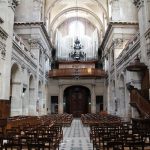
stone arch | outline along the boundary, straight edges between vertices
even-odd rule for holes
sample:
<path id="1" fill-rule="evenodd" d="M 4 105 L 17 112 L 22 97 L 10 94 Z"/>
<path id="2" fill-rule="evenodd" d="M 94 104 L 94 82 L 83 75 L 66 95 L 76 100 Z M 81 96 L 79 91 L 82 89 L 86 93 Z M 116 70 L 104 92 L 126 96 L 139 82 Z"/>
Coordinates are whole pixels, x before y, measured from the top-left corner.
<path id="1" fill-rule="evenodd" d="M 15 64 L 12 64 L 11 71 L 10 86 L 10 92 L 11 108 L 11 116 L 22 115 L 22 105 L 21 96 L 22 92 L 21 83 L 21 74 L 20 67 L 17 63 L 13 63 Z"/>
<path id="2" fill-rule="evenodd" d="M 92 93 L 92 90 L 91 85 L 87 85 L 79 84 L 73 84 L 71 85 L 67 85 L 63 86 L 63 91 L 62 91 L 64 94 L 65 89 L 69 88 L 67 87 L 76 86 L 81 86 L 85 87 L 90 90 L 90 93 Z"/>
<path id="3" fill-rule="evenodd" d="M 91 101 L 91 93 L 89 89 L 90 88 L 84 87 L 86 86 L 77 85 L 73 85 L 71 86 L 67 86 L 69 87 L 65 88 L 64 93 L 64 102 L 63 100 L 64 108 L 64 112 L 73 114 L 74 117 L 79 117 L 82 115 L 80 114 L 86 113 L 90 113 L 91 111 L 91 105 L 90 107 Z"/>
<path id="4" fill-rule="evenodd" d="M 59 18 L 60 17 L 65 14 L 67 13 L 65 12 L 68 12 L 78 9 L 78 11 L 83 11 L 88 13 L 94 18 L 97 20 L 103 32 L 103 34 L 105 30 L 102 22 L 96 14 L 85 8 L 80 7 L 76 8 L 78 7 L 71 7 L 73 8 L 69 8 L 65 10 L 64 10 L 55 16 L 55 17 L 51 23 L 49 28 L 52 29 L 53 29 L 53 27 L 55 23 Z"/>
<path id="5" fill-rule="evenodd" d="M 54 5 L 56 5 L 57 1 L 58 2 L 62 0 L 55 0 L 51 5 L 50 7 L 49 5 L 47 12 L 46 10 L 46 14 L 50 13 Z M 107 13 L 107 17 L 108 19 L 108 15 L 107 12 L 102 3 L 98 0 L 92 0 L 95 1 L 104 11 L 106 15 Z"/>

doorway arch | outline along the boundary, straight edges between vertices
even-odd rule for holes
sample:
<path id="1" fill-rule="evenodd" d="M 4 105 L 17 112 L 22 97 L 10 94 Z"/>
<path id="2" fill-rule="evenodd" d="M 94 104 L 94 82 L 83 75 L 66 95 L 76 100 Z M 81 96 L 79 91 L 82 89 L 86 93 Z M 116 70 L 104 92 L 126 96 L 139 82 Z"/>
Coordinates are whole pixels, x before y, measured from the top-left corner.
<path id="1" fill-rule="evenodd" d="M 82 115 L 80 114 L 90 113 L 91 111 L 91 106 L 90 108 L 91 101 L 91 97 L 90 90 L 86 87 L 78 85 L 74 85 L 76 86 L 71 86 L 66 88 L 64 91 L 64 112 L 66 113 L 73 114 L 74 117 L 79 117 Z"/>

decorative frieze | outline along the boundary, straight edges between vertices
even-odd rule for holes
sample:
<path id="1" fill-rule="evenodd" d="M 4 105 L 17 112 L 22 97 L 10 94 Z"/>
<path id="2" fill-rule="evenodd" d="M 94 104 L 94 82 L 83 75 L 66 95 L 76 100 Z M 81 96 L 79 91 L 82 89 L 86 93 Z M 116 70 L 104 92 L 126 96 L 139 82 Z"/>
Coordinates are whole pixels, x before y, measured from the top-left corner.
<path id="1" fill-rule="evenodd" d="M 138 8 L 141 8 L 144 4 L 144 0 L 133 0 L 134 5 Z"/>

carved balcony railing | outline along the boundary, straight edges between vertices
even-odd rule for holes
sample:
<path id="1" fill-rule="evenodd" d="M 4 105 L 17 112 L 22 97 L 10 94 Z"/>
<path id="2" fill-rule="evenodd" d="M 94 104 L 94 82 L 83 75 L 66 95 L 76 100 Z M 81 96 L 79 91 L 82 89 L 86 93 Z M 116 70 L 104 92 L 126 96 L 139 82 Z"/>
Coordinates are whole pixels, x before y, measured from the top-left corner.
<path id="1" fill-rule="evenodd" d="M 72 77 L 77 78 L 101 78 L 106 77 L 106 74 L 104 70 L 91 68 L 67 68 L 65 69 L 54 69 L 49 71 L 49 77 L 52 78 L 74 78 Z"/>
<path id="2" fill-rule="evenodd" d="M 21 36 L 20 38 L 17 34 L 13 33 L 13 39 L 15 44 L 19 47 L 20 47 L 20 48 L 22 51 L 23 52 L 28 55 L 28 56 L 34 60 L 35 59 L 36 59 L 34 55 L 25 45 L 21 38 Z"/>
<path id="3" fill-rule="evenodd" d="M 150 118 L 150 104 L 149 100 L 147 100 L 143 97 L 141 95 L 139 91 L 137 90 L 139 89 L 133 88 L 131 91 L 131 96 L 130 94 L 131 101 L 130 102 L 131 106 L 132 106 L 138 109 L 139 112 L 141 113 L 142 117 L 146 118 Z"/>

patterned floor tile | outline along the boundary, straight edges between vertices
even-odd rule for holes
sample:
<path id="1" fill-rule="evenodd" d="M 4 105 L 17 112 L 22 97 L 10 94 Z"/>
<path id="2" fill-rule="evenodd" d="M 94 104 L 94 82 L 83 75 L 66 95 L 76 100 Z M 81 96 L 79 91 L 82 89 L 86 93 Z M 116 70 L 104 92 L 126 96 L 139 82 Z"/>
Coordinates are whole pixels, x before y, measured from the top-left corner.
<path id="1" fill-rule="evenodd" d="M 61 144 L 60 145 L 59 149 L 62 150 L 92 150 L 92 143 L 90 143 L 89 134 L 89 129 L 88 127 L 84 127 L 81 122 L 80 119 L 74 119 L 71 125 L 71 127 L 64 127 L 63 130 L 64 134 L 64 138 Z"/>

